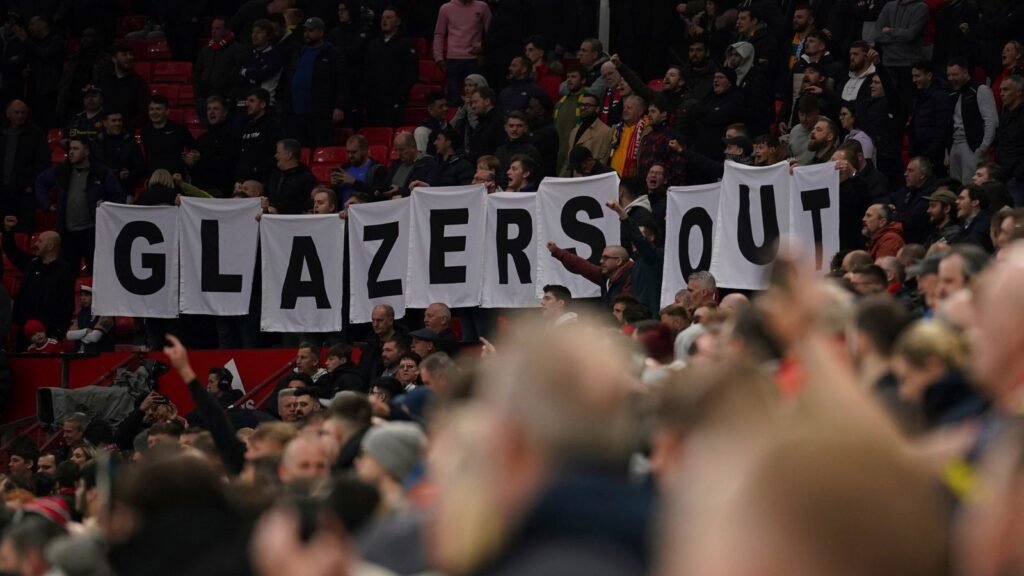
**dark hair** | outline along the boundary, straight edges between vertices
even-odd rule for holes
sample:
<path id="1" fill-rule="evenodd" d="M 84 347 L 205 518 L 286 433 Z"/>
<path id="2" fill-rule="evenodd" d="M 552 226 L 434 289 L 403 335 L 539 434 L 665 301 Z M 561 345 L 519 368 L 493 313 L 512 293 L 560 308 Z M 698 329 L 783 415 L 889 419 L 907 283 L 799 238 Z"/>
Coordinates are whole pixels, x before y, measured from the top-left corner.
<path id="1" fill-rule="evenodd" d="M 519 162 L 524 172 L 525 172 L 532 176 L 537 174 L 538 166 L 537 162 L 530 156 L 525 154 L 515 154 L 510 160 L 510 165 L 515 162 Z"/>
<path id="2" fill-rule="evenodd" d="M 347 533 L 352 534 L 358 533 L 362 528 L 370 524 L 376 517 L 381 498 L 377 487 L 349 475 L 336 478 L 332 489 L 325 502 L 328 509 L 336 515 Z"/>
<path id="3" fill-rule="evenodd" d="M 371 385 L 371 391 L 374 387 L 379 388 L 393 398 L 403 393 L 405 389 L 403 385 L 394 377 L 382 377 L 373 381 Z"/>
<path id="4" fill-rule="evenodd" d="M 827 47 L 830 43 L 828 35 L 822 30 L 814 29 L 807 33 L 807 38 L 814 38 L 823 43 Z"/>
<path id="5" fill-rule="evenodd" d="M 911 65 L 912 70 L 917 70 L 924 71 L 931 74 L 933 69 L 933 65 L 932 61 L 928 60 L 918 60 Z"/>
<path id="6" fill-rule="evenodd" d="M 9 456 L 16 456 L 28 462 L 31 462 L 31 468 L 34 472 L 40 454 L 39 449 L 33 441 L 27 437 L 21 436 L 14 441 L 8 450 Z"/>
<path id="7" fill-rule="evenodd" d="M 863 154 L 863 146 L 858 140 L 854 139 L 848 139 L 841 144 L 838 149 L 850 151 L 852 153 L 856 156 L 859 156 Z"/>
<path id="8" fill-rule="evenodd" d="M 271 97 L 269 91 L 263 88 L 255 88 L 250 90 L 246 97 L 253 96 L 260 100 L 264 103 L 269 104 Z"/>
<path id="9" fill-rule="evenodd" d="M 461 150 L 463 143 L 463 138 L 461 133 L 452 126 L 448 125 L 443 128 L 438 134 L 438 135 L 442 136 L 451 143 L 452 148 L 455 150 Z"/>
<path id="10" fill-rule="evenodd" d="M 963 185 L 960 190 L 966 190 L 971 201 L 978 201 L 980 209 L 988 209 L 990 202 L 989 193 L 982 187 L 971 184 Z"/>
<path id="11" fill-rule="evenodd" d="M 820 105 L 816 96 L 809 94 L 805 94 L 799 98 L 797 106 L 798 112 L 806 114 L 819 113 L 820 111 Z"/>
<path id="12" fill-rule="evenodd" d="M 572 294 L 566 286 L 550 284 L 552 285 L 545 285 L 542 289 L 542 293 L 550 293 L 558 300 L 562 300 L 568 304 L 572 302 Z"/>
<path id="13" fill-rule="evenodd" d="M 772 148 L 778 148 L 781 144 L 780 140 L 775 136 L 771 134 L 765 134 L 755 137 L 752 143 L 755 145 L 765 145 Z"/>
<path id="14" fill-rule="evenodd" d="M 566 76 L 571 73 L 578 73 L 581 77 L 586 78 L 587 74 L 586 70 L 582 66 L 578 64 L 573 64 L 568 67 L 565 71 Z"/>
<path id="15" fill-rule="evenodd" d="M 545 117 L 550 117 L 554 109 L 554 105 L 552 101 L 549 96 L 545 93 L 538 93 L 530 96 L 530 100 L 536 100 L 545 111 Z"/>
<path id="16" fill-rule="evenodd" d="M 408 338 L 402 335 L 396 333 L 395 335 L 388 339 L 381 344 L 385 344 L 388 342 L 393 342 L 400 349 L 406 351 L 410 351 L 410 342 Z"/>
<path id="17" fill-rule="evenodd" d="M 947 63 L 947 67 L 955 66 L 969 72 L 970 70 L 967 60 L 961 57 L 954 57 L 949 59 Z"/>
<path id="18" fill-rule="evenodd" d="M 520 120 L 526 123 L 527 121 L 526 115 L 521 111 L 517 110 L 513 110 L 506 115 L 506 122 L 511 119 L 515 119 Z"/>
<path id="19" fill-rule="evenodd" d="M 669 111 L 669 105 L 667 99 L 665 95 L 661 93 L 656 93 L 652 99 L 648 103 L 648 107 L 654 107 L 663 112 Z"/>
<path id="20" fill-rule="evenodd" d="M 623 178 L 619 184 L 619 189 L 627 191 L 633 198 L 639 198 L 643 193 L 646 188 L 645 182 L 639 178 Z"/>
<path id="21" fill-rule="evenodd" d="M 489 101 L 493 103 L 495 99 L 495 91 L 488 86 L 484 86 L 476 89 L 476 93 L 480 96 L 481 99 Z"/>
<path id="22" fill-rule="evenodd" d="M 118 42 L 113 45 L 111 54 L 114 55 L 122 53 L 129 53 L 134 54 L 134 50 L 132 45 L 126 42 Z"/>
<path id="23" fill-rule="evenodd" d="M 207 97 L 205 103 L 207 106 L 212 103 L 218 103 L 226 108 L 227 104 L 226 99 L 220 95 L 214 94 Z"/>
<path id="24" fill-rule="evenodd" d="M 976 168 L 978 169 L 983 168 L 987 169 L 992 180 L 996 180 L 1002 182 L 1006 180 L 1005 172 L 1002 166 L 992 161 L 983 161 L 978 164 Z"/>
<path id="25" fill-rule="evenodd" d="M 368 428 L 372 423 L 372 407 L 366 395 L 351 392 L 339 394 L 330 404 L 330 417 L 350 422 L 360 429 Z"/>
<path id="26" fill-rule="evenodd" d="M 163 106 L 169 108 L 169 101 L 167 97 L 162 94 L 152 94 L 149 99 L 148 102 L 149 105 L 155 104 Z"/>
<path id="27" fill-rule="evenodd" d="M 569 158 L 570 166 L 577 167 L 586 161 L 594 158 L 592 151 L 584 145 L 577 145 L 570 151 Z"/>
<path id="28" fill-rule="evenodd" d="M 148 435 L 166 435 L 178 438 L 183 434 L 184 428 L 180 422 L 176 421 L 168 421 L 166 422 L 159 422 L 152 425 L 148 430 Z"/>
<path id="29" fill-rule="evenodd" d="M 622 314 L 624 324 L 634 324 L 641 321 L 651 319 L 651 314 L 650 310 L 645 304 L 639 303 L 630 303 L 625 306 Z"/>
<path id="30" fill-rule="evenodd" d="M 285 379 L 286 384 L 297 381 L 302 382 L 305 388 L 313 387 L 314 383 L 311 377 L 303 373 L 294 372 L 289 374 L 286 380 Z M 289 386 L 289 388 L 300 389 Z"/>
<path id="31" fill-rule="evenodd" d="M 865 52 L 869 52 L 872 48 L 868 42 L 862 40 L 858 40 L 851 43 L 848 50 L 857 49 L 861 50 Z"/>
<path id="32" fill-rule="evenodd" d="M 418 354 L 414 352 L 406 352 L 399 357 L 399 362 L 405 359 L 410 359 L 414 361 L 417 365 L 423 361 L 423 357 Z"/>
<path id="33" fill-rule="evenodd" d="M 75 462 L 69 460 L 60 463 L 57 465 L 54 479 L 58 487 L 63 488 L 73 488 L 78 479 L 81 477 L 81 471 L 79 467 Z"/>
<path id="34" fill-rule="evenodd" d="M 620 294 L 613 299 L 613 304 L 624 303 L 628 305 L 631 304 L 638 304 L 639 302 L 634 296 L 627 294 Z"/>
<path id="35" fill-rule="evenodd" d="M 435 90 L 430 92 L 427 96 L 426 101 L 428 103 L 432 103 L 436 102 L 440 100 L 447 100 L 445 95 L 443 91 Z"/>
<path id="36" fill-rule="evenodd" d="M 873 281 L 883 286 L 888 284 L 887 276 L 884 270 L 877 265 L 871 264 L 872 265 L 861 266 L 854 269 L 851 273 L 868 276 Z"/>
<path id="37" fill-rule="evenodd" d="M 737 12 L 737 15 L 741 13 L 745 12 L 749 13 L 751 19 L 759 22 L 762 21 L 762 15 L 760 10 L 753 6 L 748 6 L 740 8 Z"/>
<path id="38" fill-rule="evenodd" d="M 524 42 L 524 46 L 531 44 L 543 51 L 547 52 L 547 43 L 544 37 L 539 35 L 530 35 Z"/>
<path id="39" fill-rule="evenodd" d="M 82 145 L 85 149 L 90 150 L 92 144 L 89 139 L 88 139 L 83 136 L 79 136 L 77 135 L 69 138 L 69 148 L 71 142 L 76 142 Z"/>
<path id="40" fill-rule="evenodd" d="M 334 357 L 346 360 L 348 362 L 352 362 L 352 356 L 353 348 L 351 345 L 344 343 L 339 343 L 331 346 L 328 350 L 326 354 L 327 357 Z"/>
<path id="41" fill-rule="evenodd" d="M 865 333 L 868 337 L 877 351 L 884 356 L 890 356 L 894 346 L 901 333 L 911 324 L 912 318 L 905 307 L 893 298 L 886 296 L 875 296 L 864 299 L 858 304 L 856 314 L 856 323 L 857 329 Z"/>
<path id="42" fill-rule="evenodd" d="M 295 160 L 300 160 L 302 145 L 298 140 L 287 138 L 278 141 L 277 144 L 281 146 L 284 150 L 287 153 Z"/>
<path id="43" fill-rule="evenodd" d="M 963 188 L 964 184 L 955 178 L 948 177 L 946 178 L 937 179 L 934 185 L 934 189 L 937 190 L 945 188 L 951 191 L 957 192 Z"/>
<path id="44" fill-rule="evenodd" d="M 97 485 L 97 480 L 96 461 L 92 460 L 87 462 L 84 466 L 82 466 L 79 472 L 79 479 L 83 481 L 86 489 L 94 489 Z"/>

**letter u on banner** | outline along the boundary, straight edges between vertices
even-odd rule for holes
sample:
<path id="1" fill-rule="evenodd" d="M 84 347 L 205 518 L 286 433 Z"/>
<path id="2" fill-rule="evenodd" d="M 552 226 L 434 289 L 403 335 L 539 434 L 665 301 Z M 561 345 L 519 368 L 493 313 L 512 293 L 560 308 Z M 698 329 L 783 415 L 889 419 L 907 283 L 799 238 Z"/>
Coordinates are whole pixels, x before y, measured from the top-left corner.
<path id="1" fill-rule="evenodd" d="M 180 211 L 181 247 L 181 313 L 232 316 L 248 315 L 258 247 L 259 227 L 256 217 L 261 211 L 259 198 L 230 200 L 181 197 Z"/>
<path id="2" fill-rule="evenodd" d="M 486 308 L 518 308 L 539 306 L 535 288 L 536 261 L 537 253 L 535 228 L 537 195 L 533 193 L 499 192 L 487 196 L 487 227 L 484 260 L 485 265 L 482 306 Z"/>
<path id="3" fill-rule="evenodd" d="M 261 330 L 269 332 L 336 332 L 342 329 L 343 260 L 344 222 L 335 215 L 264 215 L 260 223 L 260 241 L 262 257 L 262 299 Z"/>
<path id="4" fill-rule="evenodd" d="M 535 297 L 540 298 L 543 285 L 558 284 L 567 287 L 575 298 L 600 296 L 600 287 L 583 277 L 568 272 L 546 249 L 547 242 L 553 241 L 558 245 L 596 263 L 605 247 L 620 244 L 620 224 L 617 216 L 604 205 L 608 202 L 618 200 L 619 175 L 612 173 L 580 178 L 545 178 L 541 183 L 537 194 L 538 238 L 537 250 L 538 276 L 535 286 Z"/>
<path id="5" fill-rule="evenodd" d="M 172 206 L 132 206 L 106 202 L 97 208 L 96 242 L 94 272 L 94 297 L 93 310 L 95 315 L 163 318 L 173 318 L 178 316 L 178 243 L 177 208 Z"/>
<path id="6" fill-rule="evenodd" d="M 411 242 L 408 263 L 407 286 L 407 306 L 413 308 L 425 308 L 433 302 L 443 302 L 452 307 L 468 307 L 479 306 L 483 266 L 482 262 L 485 226 L 485 205 L 486 189 L 481 185 L 441 188 L 417 188 L 411 194 Z"/>
<path id="7" fill-rule="evenodd" d="M 394 307 L 396 318 L 404 317 L 406 308 L 405 291 L 409 251 L 409 224 L 411 200 L 404 198 L 399 200 L 353 205 L 348 209 L 349 258 L 350 320 L 353 324 L 370 322 L 373 307 L 385 304 Z"/>
<path id="8" fill-rule="evenodd" d="M 660 302 L 663 307 L 674 303 L 676 292 L 686 287 L 687 279 L 693 272 L 710 270 L 715 232 L 715 223 L 719 213 L 720 183 L 706 185 L 669 188 L 667 195 L 667 214 L 664 271 Z"/>
<path id="9" fill-rule="evenodd" d="M 758 290 L 766 288 L 768 283 L 767 274 L 768 268 L 775 260 L 781 235 L 789 232 L 789 207 L 790 179 L 788 163 L 782 162 L 766 167 L 751 167 L 727 161 L 721 187 L 720 200 L 711 271 L 720 287 L 728 288 Z"/>
<path id="10" fill-rule="evenodd" d="M 840 241 L 839 236 L 839 177 L 833 162 L 823 164 L 797 168 L 793 171 L 790 204 L 791 233 L 795 240 L 811 254 L 815 270 L 823 274 L 828 272 L 831 259 L 839 250 Z"/>

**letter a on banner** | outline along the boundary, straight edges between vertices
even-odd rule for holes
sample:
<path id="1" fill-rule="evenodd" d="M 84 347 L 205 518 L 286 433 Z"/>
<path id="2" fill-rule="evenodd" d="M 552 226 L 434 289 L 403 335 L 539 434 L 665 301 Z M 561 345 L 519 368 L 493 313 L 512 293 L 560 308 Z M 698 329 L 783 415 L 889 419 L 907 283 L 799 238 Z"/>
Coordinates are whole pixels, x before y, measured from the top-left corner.
<path id="1" fill-rule="evenodd" d="M 673 187 L 668 190 L 664 271 L 660 302 L 663 307 L 673 303 L 677 292 L 686 287 L 687 279 L 693 272 L 711 270 L 715 225 L 718 215 L 721 183 L 705 185 L 686 187 Z"/>
<path id="2" fill-rule="evenodd" d="M 259 227 L 256 217 L 261 211 L 260 198 L 250 198 L 226 202 L 220 199 L 190 198 L 182 197 L 180 211 L 181 243 L 181 313 L 229 316 L 248 315 L 258 247 Z"/>
<path id="3" fill-rule="evenodd" d="M 727 161 L 721 187 L 719 214 L 714 243 L 711 271 L 720 287 L 728 288 L 758 290 L 766 288 L 768 283 L 767 272 L 777 254 L 780 236 L 789 230 L 790 177 L 788 164 L 784 161 L 768 167 L 751 167 Z"/>
<path id="4" fill-rule="evenodd" d="M 96 243 L 94 271 L 94 296 L 93 311 L 95 315 L 164 318 L 173 318 L 178 316 L 178 243 L 177 208 L 172 206 L 131 206 L 106 202 L 97 208 Z"/>
<path id="5" fill-rule="evenodd" d="M 396 319 L 404 316 L 406 307 L 405 290 L 409 251 L 409 224 L 411 199 L 404 199 L 350 206 L 348 213 L 350 311 L 349 316 L 352 323 L 370 323 L 373 306 L 386 304 L 394 307 Z"/>
<path id="6" fill-rule="evenodd" d="M 539 298 L 543 295 L 538 293 L 544 285 L 557 284 L 567 287 L 573 296 L 579 298 L 600 296 L 600 287 L 583 277 L 570 273 L 552 256 L 546 247 L 547 242 L 552 241 L 562 248 L 572 251 L 581 257 L 597 263 L 605 247 L 620 244 L 620 225 L 617 215 L 608 209 L 605 204 L 610 201 L 618 201 L 619 176 L 613 173 L 580 178 L 545 178 L 541 183 L 537 195 L 538 237 L 537 252 L 538 276 L 535 286 L 535 297 Z"/>
<path id="7" fill-rule="evenodd" d="M 499 192 L 487 196 L 487 226 L 484 261 L 485 267 L 482 306 L 486 308 L 518 308 L 539 306 L 535 288 L 535 276 L 537 251 L 534 223 L 536 219 L 536 193 Z"/>
<path id="8" fill-rule="evenodd" d="M 791 233 L 795 240 L 811 253 L 816 272 L 828 273 L 831 259 L 839 250 L 839 177 L 833 162 L 823 164 L 796 168 L 792 177 L 792 192 L 790 202 Z"/>
<path id="9" fill-rule="evenodd" d="M 269 332 L 336 332 L 342 329 L 343 261 L 344 221 L 333 215 L 264 215 L 260 222 L 260 240 L 262 259 L 262 301 L 261 330 Z"/>
<path id="10" fill-rule="evenodd" d="M 413 191 L 410 228 L 411 240 L 408 265 L 407 286 L 407 307 L 424 308 L 434 302 L 443 302 L 452 307 L 471 307 L 480 305 L 481 280 L 483 273 L 482 257 L 484 246 L 486 189 L 482 185 L 439 188 L 418 188 Z"/>

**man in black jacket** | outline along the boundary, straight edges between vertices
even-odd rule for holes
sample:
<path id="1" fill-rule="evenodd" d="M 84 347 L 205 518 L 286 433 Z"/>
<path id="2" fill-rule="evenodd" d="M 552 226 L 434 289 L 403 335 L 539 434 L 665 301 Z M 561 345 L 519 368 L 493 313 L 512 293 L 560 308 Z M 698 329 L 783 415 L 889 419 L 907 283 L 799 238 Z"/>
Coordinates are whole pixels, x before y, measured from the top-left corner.
<path id="1" fill-rule="evenodd" d="M 323 41 L 325 26 L 323 20 L 313 17 L 305 21 L 303 34 L 306 44 L 286 71 L 288 90 L 283 100 L 288 116 L 288 128 L 292 136 L 306 146 L 319 147 L 335 144 L 334 125 L 344 120 L 344 111 L 346 79 L 340 53 L 330 44 Z"/>
<path id="2" fill-rule="evenodd" d="M 29 108 L 23 101 L 15 100 L 9 104 L 6 113 L 9 125 L 3 130 L 4 138 L 0 138 L 0 175 L 2 175 L 3 205 L 4 214 L 17 215 L 23 231 L 31 230 L 35 207 L 35 196 L 33 186 L 36 175 L 47 167 L 50 161 L 50 153 L 46 143 L 46 135 L 41 128 L 29 122 Z"/>
<path id="3" fill-rule="evenodd" d="M 927 213 L 928 202 L 925 198 L 935 189 L 934 166 L 927 157 L 916 157 L 909 160 L 905 173 L 905 188 L 891 196 L 891 204 L 895 207 L 894 214 L 895 220 L 902 223 L 904 240 L 908 243 L 924 243 L 930 231 L 930 225 Z"/>
<path id="4" fill-rule="evenodd" d="M 237 166 L 235 172 L 236 180 L 251 179 L 266 183 L 274 167 L 274 157 L 277 142 L 282 138 L 280 124 L 267 113 L 271 95 L 266 89 L 256 88 L 251 91 L 245 101 L 247 121 L 242 131 Z"/>
<path id="5" fill-rule="evenodd" d="M 139 125 L 148 97 L 149 91 L 145 82 L 134 72 L 134 57 L 132 45 L 126 44 L 115 44 L 112 52 L 111 65 L 103 74 L 99 75 L 97 83 L 103 92 L 105 110 L 122 112 L 128 131 L 130 131 Z"/>
<path id="6" fill-rule="evenodd" d="M 234 176 L 231 170 L 226 170 L 225 167 L 235 167 L 238 162 L 238 135 L 227 119 L 229 105 L 222 96 L 214 95 L 206 99 L 205 110 L 209 129 L 197 138 L 195 150 L 186 156 L 185 161 L 191 167 L 192 184 L 215 196 L 225 198 L 230 196 L 234 183 Z"/>
<path id="7" fill-rule="evenodd" d="M 1003 80 L 1000 89 L 1000 94 L 1003 105 L 1002 114 L 996 136 L 996 161 L 1009 175 L 1007 187 L 1013 199 L 1014 206 L 1024 206 L 1024 105 L 1024 80 L 1021 76 L 1013 75 Z"/>
<path id="8" fill-rule="evenodd" d="M 123 193 L 126 197 L 132 194 L 135 186 L 145 174 L 145 160 L 138 144 L 131 134 L 126 133 L 124 114 L 119 111 L 109 111 L 105 113 L 103 131 L 99 134 L 92 148 L 92 154 L 98 162 L 112 171 L 116 174 L 121 185 Z"/>
<path id="9" fill-rule="evenodd" d="M 35 121 L 46 130 L 60 125 L 56 114 L 60 80 L 63 73 L 65 51 L 64 40 L 59 36 L 51 32 L 49 22 L 45 16 L 34 16 L 28 23 L 28 35 L 31 37 L 25 45 L 27 50 L 29 70 L 27 98 L 35 110 Z M 16 29 L 24 35 L 24 30 Z"/>
<path id="10" fill-rule="evenodd" d="M 495 93 L 488 87 L 483 87 L 474 92 L 470 97 L 469 104 L 471 109 L 477 116 L 478 122 L 476 128 L 470 128 L 466 149 L 467 154 L 471 160 L 475 161 L 481 156 L 494 154 L 506 138 L 504 126 L 504 119 L 495 106 Z"/>
<path id="11" fill-rule="evenodd" d="M 301 144 L 295 139 L 285 139 L 276 143 L 276 152 L 274 157 L 276 161 L 276 169 L 270 179 L 266 195 L 269 201 L 271 213 L 282 214 L 302 214 L 310 211 L 312 205 L 310 193 L 317 185 L 316 179 L 307 167 L 300 163 Z"/>
<path id="12" fill-rule="evenodd" d="M 212 95 L 227 97 L 230 93 L 232 86 L 246 49 L 227 28 L 227 23 L 223 17 L 215 17 L 211 22 L 210 41 L 200 49 L 194 71 L 196 96 L 202 112 L 203 102 Z"/>
<path id="13" fill-rule="evenodd" d="M 154 94 L 150 99 L 148 106 L 149 122 L 141 128 L 142 145 L 146 156 L 146 176 L 151 175 L 156 169 L 165 169 L 172 173 L 185 173 L 186 168 L 183 155 L 195 147 L 195 142 L 190 132 L 181 125 L 168 120 L 169 103 L 166 97 L 160 94 Z"/>
<path id="14" fill-rule="evenodd" d="M 461 148 L 462 142 L 461 134 L 452 127 L 448 126 L 441 130 L 433 142 L 436 152 L 436 156 L 439 166 L 437 181 L 437 186 L 457 186 L 470 184 L 473 178 L 475 170 L 475 166 L 457 152 Z"/>
<path id="15" fill-rule="evenodd" d="M 58 340 L 63 338 L 74 312 L 74 289 L 75 271 L 61 255 L 61 238 L 56 232 L 48 231 L 40 234 L 34 244 L 35 256 L 31 255 L 20 250 L 15 244 L 13 231 L 19 221 L 13 216 L 5 216 L 4 221 L 4 233 L 2 239 L 3 253 L 25 277 L 20 292 L 15 300 L 11 321 L 19 326 L 32 319 L 41 321 L 46 328 L 47 335 Z"/>
<path id="16" fill-rule="evenodd" d="M 910 157 L 923 156 L 929 159 L 934 167 L 943 167 L 945 157 L 944 136 L 952 115 L 949 92 L 932 73 L 932 65 L 930 61 L 922 61 L 915 64 L 912 70 L 912 78 L 916 89 L 908 132 L 910 143 Z"/>
<path id="17" fill-rule="evenodd" d="M 321 398 L 332 399 L 339 391 L 350 391 L 364 393 L 369 392 L 369 387 L 360 374 L 359 368 L 352 360 L 353 349 L 351 345 L 343 343 L 332 345 L 327 351 L 326 360 L 327 376 L 320 380 L 317 387 Z"/>
<path id="18" fill-rule="evenodd" d="M 381 36 L 373 39 L 367 44 L 363 73 L 363 91 L 369 123 L 374 126 L 400 126 L 404 121 L 404 109 L 410 91 L 418 76 L 418 69 L 416 49 L 412 42 L 401 30 L 401 19 L 396 9 L 390 8 L 382 11 L 380 24 Z"/>

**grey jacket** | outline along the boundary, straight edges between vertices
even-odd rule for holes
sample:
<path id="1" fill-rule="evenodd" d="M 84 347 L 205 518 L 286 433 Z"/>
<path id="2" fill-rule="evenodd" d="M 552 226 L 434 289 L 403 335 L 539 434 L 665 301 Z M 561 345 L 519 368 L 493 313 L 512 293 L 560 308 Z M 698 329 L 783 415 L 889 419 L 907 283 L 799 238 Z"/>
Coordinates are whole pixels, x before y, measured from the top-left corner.
<path id="1" fill-rule="evenodd" d="M 884 6 L 876 23 L 877 36 L 875 42 L 882 45 L 883 63 L 885 67 L 908 67 L 924 57 L 922 49 L 922 36 L 929 17 L 929 10 L 925 0 L 894 0 Z M 889 32 L 883 32 L 883 28 L 889 28 Z"/>

